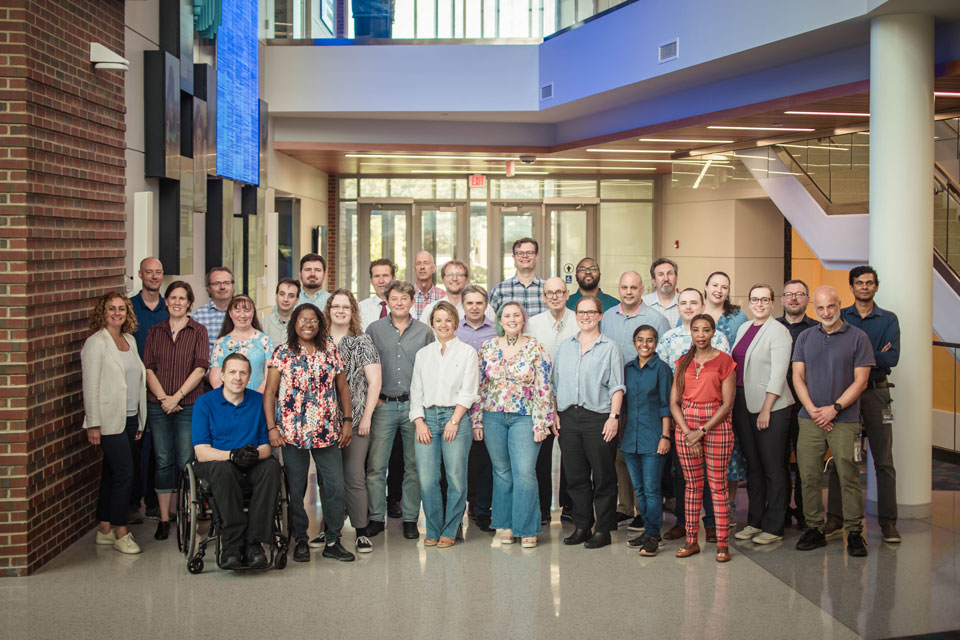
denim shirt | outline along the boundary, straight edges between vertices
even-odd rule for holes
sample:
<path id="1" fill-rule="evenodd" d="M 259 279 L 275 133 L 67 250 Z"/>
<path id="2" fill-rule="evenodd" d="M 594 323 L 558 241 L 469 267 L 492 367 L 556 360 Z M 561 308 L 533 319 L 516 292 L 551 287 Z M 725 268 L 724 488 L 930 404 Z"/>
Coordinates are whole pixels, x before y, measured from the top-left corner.
<path id="1" fill-rule="evenodd" d="M 658 357 L 654 356 L 642 368 L 637 357 L 626 364 L 625 371 L 625 379 L 626 391 L 623 405 L 624 425 L 620 448 L 624 453 L 643 454 L 656 454 L 660 438 L 663 433 L 662 418 L 671 416 L 669 401 L 673 376 L 670 367 Z"/>
<path id="2" fill-rule="evenodd" d="M 564 340 L 558 349 L 554 365 L 553 374 L 558 410 L 562 411 L 572 406 L 576 405 L 597 413 L 606 413 L 610 411 L 613 393 L 625 389 L 623 381 L 624 371 L 623 359 L 620 348 L 608 337 L 602 333 L 585 353 L 581 353 L 581 348 L 578 338 L 578 334 Z"/>

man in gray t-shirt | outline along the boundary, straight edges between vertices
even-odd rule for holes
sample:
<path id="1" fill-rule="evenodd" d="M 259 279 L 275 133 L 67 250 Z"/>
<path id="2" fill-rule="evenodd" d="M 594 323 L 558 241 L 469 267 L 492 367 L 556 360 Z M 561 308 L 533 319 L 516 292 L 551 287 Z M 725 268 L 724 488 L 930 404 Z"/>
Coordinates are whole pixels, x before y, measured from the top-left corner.
<path id="1" fill-rule="evenodd" d="M 854 451 L 860 429 L 859 398 L 866 386 L 870 370 L 875 364 L 873 349 L 866 333 L 842 320 L 839 295 L 833 287 L 822 286 L 815 291 L 813 298 L 815 310 L 820 323 L 799 335 L 794 348 L 793 361 L 793 380 L 797 397 L 803 407 L 799 414 L 799 432 L 797 446 L 797 462 L 803 486 L 803 509 L 808 528 L 797 543 L 797 550 L 810 550 L 826 545 L 824 530 L 825 519 L 820 484 L 824 457 L 828 446 L 834 459 L 842 490 L 842 507 L 844 526 L 848 535 L 848 554 L 860 557 L 867 555 L 866 544 L 862 535 L 863 508 L 858 466 Z"/>

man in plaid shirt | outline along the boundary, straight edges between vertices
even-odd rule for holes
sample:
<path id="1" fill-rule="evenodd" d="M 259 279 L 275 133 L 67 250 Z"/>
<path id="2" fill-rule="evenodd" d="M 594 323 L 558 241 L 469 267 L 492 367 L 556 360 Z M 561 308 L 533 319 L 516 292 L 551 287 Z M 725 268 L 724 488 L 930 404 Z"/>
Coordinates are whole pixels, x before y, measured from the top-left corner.
<path id="1" fill-rule="evenodd" d="M 234 277 L 232 272 L 228 267 L 220 266 L 209 270 L 206 276 L 206 285 L 210 301 L 193 312 L 190 316 L 207 329 L 208 339 L 211 352 L 214 343 L 219 337 L 226 311 L 234 292 Z"/>
<path id="2" fill-rule="evenodd" d="M 532 238 L 526 237 L 515 241 L 512 248 L 516 271 L 515 276 L 494 286 L 490 294 L 490 306 L 496 311 L 507 302 L 518 301 L 525 309 L 529 318 L 544 312 L 548 310 L 543 295 L 544 281 L 536 276 L 536 268 L 539 255 L 539 249 L 537 241 Z"/>
<path id="3" fill-rule="evenodd" d="M 446 297 L 445 291 L 434 285 L 434 278 L 436 267 L 433 255 L 426 251 L 419 251 L 415 257 L 414 270 L 416 278 L 414 305 L 410 312 L 416 319 L 420 319 L 423 311 L 429 304 L 436 302 Z"/>

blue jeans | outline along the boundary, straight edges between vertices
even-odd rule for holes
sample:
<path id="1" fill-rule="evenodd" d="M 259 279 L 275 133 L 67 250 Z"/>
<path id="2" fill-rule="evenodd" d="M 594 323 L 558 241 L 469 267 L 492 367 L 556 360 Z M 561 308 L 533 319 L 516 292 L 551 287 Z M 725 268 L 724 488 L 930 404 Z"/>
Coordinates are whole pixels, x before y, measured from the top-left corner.
<path id="1" fill-rule="evenodd" d="M 156 467 L 155 489 L 158 494 L 171 493 L 176 489 L 176 468 L 183 469 L 194 457 L 191 429 L 193 404 L 185 405 L 182 410 L 171 414 L 166 414 L 159 403 L 149 402 L 148 413 L 155 451 Z"/>
<path id="2" fill-rule="evenodd" d="M 529 537 L 541 534 L 539 495 L 539 487 L 536 475 L 536 465 L 540 444 L 533 439 L 533 424 L 531 416 L 514 413 L 489 412 L 484 411 L 483 416 L 484 437 L 493 468 L 492 526 L 497 529 L 512 529 L 514 536 Z"/>
<path id="3" fill-rule="evenodd" d="M 309 518 L 304 507 L 310 460 L 311 456 L 315 464 L 323 518 L 325 542 L 333 545 L 340 537 L 345 515 L 343 463 L 341 451 L 336 444 L 325 448 L 299 449 L 290 445 L 283 447 L 282 452 L 287 485 L 291 530 L 291 536 L 294 541 L 308 540 Z"/>
<path id="4" fill-rule="evenodd" d="M 452 418 L 454 407 L 435 407 L 425 407 L 424 417 L 431 435 L 431 443 L 426 445 L 418 442 L 415 447 L 416 464 L 426 524 L 426 538 L 435 540 L 441 537 L 454 539 L 462 522 L 466 501 L 467 479 L 467 462 L 472 440 L 472 431 L 469 417 L 465 414 L 459 423 L 457 433 L 453 441 L 449 442 L 443 440 L 442 436 L 445 425 Z M 440 481 L 441 457 L 446 476 L 447 484 L 445 514 L 439 485 Z"/>
<path id="5" fill-rule="evenodd" d="M 396 431 L 400 429 L 403 443 L 404 467 L 402 491 L 402 518 L 404 522 L 416 522 L 419 518 L 421 500 L 415 454 L 416 437 L 414 424 L 408 420 L 410 402 L 386 401 L 374 410 L 371 422 L 370 444 L 368 453 L 366 481 L 369 501 L 369 519 L 384 523 L 386 511 L 386 476 Z"/>
<path id="6" fill-rule="evenodd" d="M 646 534 L 653 537 L 660 537 L 662 522 L 662 507 L 661 476 L 664 460 L 666 456 L 655 453 L 651 454 L 639 454 L 622 452 L 635 491 L 637 507 L 639 514 L 643 519 Z"/>

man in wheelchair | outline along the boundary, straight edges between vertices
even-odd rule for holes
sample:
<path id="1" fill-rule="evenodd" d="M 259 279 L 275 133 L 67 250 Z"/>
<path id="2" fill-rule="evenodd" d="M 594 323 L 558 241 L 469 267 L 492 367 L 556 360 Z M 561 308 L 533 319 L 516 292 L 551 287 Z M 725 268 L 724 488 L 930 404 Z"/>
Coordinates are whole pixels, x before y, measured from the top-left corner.
<path id="1" fill-rule="evenodd" d="M 272 456 L 261 393 L 246 388 L 251 372 L 251 364 L 245 356 L 235 352 L 224 359 L 222 370 L 223 386 L 201 396 L 194 405 L 192 420 L 192 439 L 197 460 L 196 470 L 199 477 L 209 482 L 217 510 L 222 521 L 220 566 L 225 569 L 266 569 L 270 564 L 261 544 L 273 541 L 274 512 L 282 480 L 280 463 Z M 248 511 L 244 513 L 244 484 L 252 488 Z"/>

